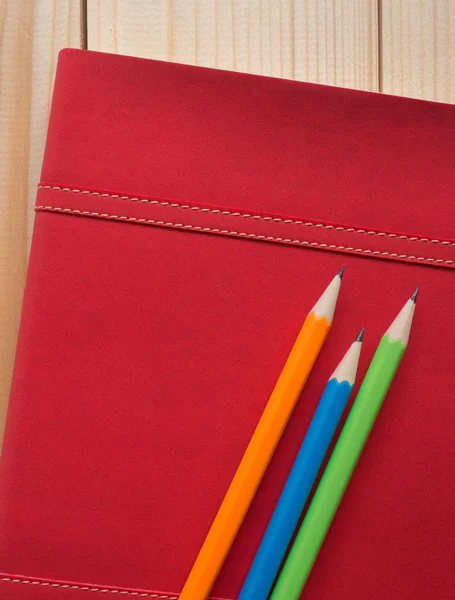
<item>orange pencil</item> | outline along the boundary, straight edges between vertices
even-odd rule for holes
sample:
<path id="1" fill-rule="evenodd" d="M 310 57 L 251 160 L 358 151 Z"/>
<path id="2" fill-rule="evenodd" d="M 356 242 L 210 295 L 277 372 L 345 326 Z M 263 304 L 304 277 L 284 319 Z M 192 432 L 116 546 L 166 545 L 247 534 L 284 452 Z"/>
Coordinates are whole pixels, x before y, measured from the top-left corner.
<path id="1" fill-rule="evenodd" d="M 343 271 L 343 267 L 326 289 L 306 318 L 247 448 L 183 588 L 179 600 L 205 600 L 208 596 L 247 512 L 308 377 L 321 349 L 330 328 L 340 287 Z"/>

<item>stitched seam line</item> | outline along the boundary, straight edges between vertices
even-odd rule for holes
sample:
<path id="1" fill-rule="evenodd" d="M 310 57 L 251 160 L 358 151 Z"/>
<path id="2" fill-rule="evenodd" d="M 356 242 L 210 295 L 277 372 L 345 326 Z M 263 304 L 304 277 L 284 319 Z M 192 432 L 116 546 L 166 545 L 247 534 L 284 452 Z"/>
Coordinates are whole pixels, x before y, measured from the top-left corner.
<path id="1" fill-rule="evenodd" d="M 351 227 L 347 227 L 290 219 L 285 219 L 278 217 L 270 217 L 249 213 L 236 212 L 223 209 L 215 209 L 204 207 L 194 206 L 173 202 L 163 201 L 124 195 L 105 193 L 66 187 L 47 185 L 38 185 L 38 189 L 47 189 L 57 191 L 69 192 L 77 194 L 105 197 L 116 199 L 126 200 L 173 208 L 177 208 L 195 211 L 205 212 L 249 219 L 277 222 L 287 224 L 301 225 L 307 227 L 323 228 L 323 229 L 356 233 L 372 236 L 384 237 L 429 243 L 438 244 L 455 247 L 455 243 L 453 242 L 416 236 L 409 236 L 383 232 L 378 232 L 365 229 L 360 229 Z"/>
<path id="2" fill-rule="evenodd" d="M 395 258 L 401 258 L 423 262 L 443 264 L 454 264 L 453 260 L 440 259 L 411 255 L 394 253 L 346 246 L 322 243 L 296 239 L 261 235 L 253 233 L 233 231 L 215 228 L 198 226 L 187 224 L 125 216 L 106 213 L 94 212 L 68 208 L 56 207 L 44 205 L 34 207 L 36 211 L 43 210 L 48 211 L 52 211 L 105 218 L 116 220 L 158 225 L 201 232 L 208 232 L 244 238 L 259 239 L 265 241 L 271 241 L 303 246 L 336 250 L 342 250 L 362 254 Z"/>
<path id="3" fill-rule="evenodd" d="M 117 589 L 109 589 L 101 587 L 88 586 L 73 584 L 65 584 L 50 582 L 43 582 L 31 579 L 21 579 L 17 578 L 1 577 L 0 580 L 9 583 L 17 583 L 33 585 L 37 585 L 45 587 L 94 592 L 117 594 L 121 596 L 130 596 L 140 598 L 150 598 L 168 600 L 177 600 L 179 596 L 171 595 L 162 595 L 153 593 L 129 591 Z"/>

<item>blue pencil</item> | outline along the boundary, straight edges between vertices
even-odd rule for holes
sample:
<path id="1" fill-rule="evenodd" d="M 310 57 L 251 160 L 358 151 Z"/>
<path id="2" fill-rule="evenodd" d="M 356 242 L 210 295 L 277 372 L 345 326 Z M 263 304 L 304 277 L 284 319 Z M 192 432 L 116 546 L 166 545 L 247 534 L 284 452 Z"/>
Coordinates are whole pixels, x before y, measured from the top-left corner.
<path id="1" fill-rule="evenodd" d="M 364 330 L 362 329 L 329 380 L 322 395 L 269 524 L 240 593 L 238 600 L 266 600 L 269 594 L 303 510 L 306 501 L 309 495 L 354 385 L 360 353 Z"/>

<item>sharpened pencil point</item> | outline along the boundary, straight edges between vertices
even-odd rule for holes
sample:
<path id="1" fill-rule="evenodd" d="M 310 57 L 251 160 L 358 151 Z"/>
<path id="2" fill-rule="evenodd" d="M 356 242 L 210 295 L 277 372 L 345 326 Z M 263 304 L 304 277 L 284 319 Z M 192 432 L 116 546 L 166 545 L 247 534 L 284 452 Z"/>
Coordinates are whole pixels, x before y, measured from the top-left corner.
<path id="1" fill-rule="evenodd" d="M 365 327 L 363 327 L 359 333 L 355 340 L 357 342 L 362 342 L 363 340 L 365 329 Z"/>
<path id="2" fill-rule="evenodd" d="M 415 303 L 416 303 L 416 299 L 418 295 L 419 290 L 419 286 L 417 286 L 410 299 Z"/>
<path id="3" fill-rule="evenodd" d="M 342 279 L 345 268 L 345 265 L 342 265 L 342 266 L 337 274 L 340 278 L 341 279 Z"/>

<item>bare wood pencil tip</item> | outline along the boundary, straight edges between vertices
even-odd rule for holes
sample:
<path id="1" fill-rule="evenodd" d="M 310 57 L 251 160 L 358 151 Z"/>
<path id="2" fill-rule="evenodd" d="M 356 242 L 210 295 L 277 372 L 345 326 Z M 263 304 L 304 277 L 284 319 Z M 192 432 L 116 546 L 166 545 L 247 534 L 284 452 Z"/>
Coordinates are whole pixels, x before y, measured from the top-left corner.
<path id="1" fill-rule="evenodd" d="M 341 280 L 342 278 L 344 273 L 345 267 L 345 265 L 342 265 L 342 266 L 338 272 L 337 275 L 338 275 Z"/>
<path id="2" fill-rule="evenodd" d="M 351 386 L 354 385 L 360 356 L 362 344 L 361 345 L 364 333 L 364 327 L 362 329 L 355 340 L 349 347 L 347 351 L 333 373 L 330 379 L 337 379 L 338 382 L 347 381 Z"/>
<path id="3" fill-rule="evenodd" d="M 399 339 L 405 347 L 408 343 L 411 327 L 416 306 L 416 298 L 418 294 L 419 288 L 417 287 L 410 298 L 405 304 L 392 323 L 386 332 L 390 339 L 391 340 Z"/>
<path id="4" fill-rule="evenodd" d="M 355 340 L 357 342 L 362 342 L 363 340 L 365 329 L 365 327 L 363 327 L 359 333 Z"/>
<path id="5" fill-rule="evenodd" d="M 412 295 L 410 299 L 415 303 L 418 295 L 419 290 L 419 286 L 417 286 Z"/>
<path id="6" fill-rule="evenodd" d="M 313 312 L 318 316 L 325 316 L 330 324 L 332 321 L 341 284 L 341 278 L 344 267 L 335 275 L 314 306 L 311 312 Z"/>

